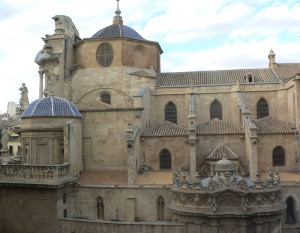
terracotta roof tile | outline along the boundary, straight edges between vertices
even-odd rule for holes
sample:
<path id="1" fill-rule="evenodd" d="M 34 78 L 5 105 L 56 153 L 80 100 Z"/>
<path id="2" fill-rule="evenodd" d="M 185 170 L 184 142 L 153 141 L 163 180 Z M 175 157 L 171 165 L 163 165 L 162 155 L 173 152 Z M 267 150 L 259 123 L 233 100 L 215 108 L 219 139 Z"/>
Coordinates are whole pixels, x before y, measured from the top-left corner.
<path id="1" fill-rule="evenodd" d="M 184 136 L 188 135 L 188 131 L 186 129 L 168 121 L 167 121 L 162 124 L 148 129 L 144 129 L 141 133 L 141 136 Z"/>
<path id="2" fill-rule="evenodd" d="M 294 133 L 294 131 L 295 125 L 294 125 L 290 123 L 279 120 L 279 119 L 268 116 L 269 117 L 262 118 L 255 121 L 255 123 L 257 127 L 257 133 L 260 134 L 275 134 L 290 133 Z"/>
<path id="3" fill-rule="evenodd" d="M 113 107 L 111 105 L 104 103 L 99 100 L 90 100 L 92 101 L 82 102 L 75 104 L 76 108 L 80 111 L 81 110 L 100 110 L 113 109 Z"/>
<path id="4" fill-rule="evenodd" d="M 238 156 L 227 147 L 223 145 L 219 145 L 210 153 L 206 157 L 207 160 L 221 160 L 225 154 L 226 155 L 229 160 L 238 160 L 239 158 Z"/>
<path id="5" fill-rule="evenodd" d="M 157 75 L 155 71 L 153 70 L 142 69 L 131 73 L 130 74 L 132 75 L 146 77 L 150 77 L 155 78 Z"/>
<path id="6" fill-rule="evenodd" d="M 158 74 L 156 86 L 160 87 L 169 86 L 178 86 L 201 85 L 212 85 L 229 84 L 233 84 L 237 82 L 237 79 L 241 83 L 245 83 L 247 82 L 246 78 L 249 74 L 253 75 L 256 83 L 276 82 L 279 83 L 279 81 L 275 75 L 273 74 L 271 69 L 267 68 L 263 69 L 249 69 L 227 70 L 206 71 L 186 72 L 166 73 L 162 73 Z"/>
<path id="7" fill-rule="evenodd" d="M 279 63 L 281 64 L 276 64 L 278 65 L 274 70 L 279 78 L 284 80 L 287 81 L 294 77 L 298 74 L 300 74 L 300 64 L 298 63 L 289 63 L 291 64 L 283 63 Z"/>
<path id="8" fill-rule="evenodd" d="M 242 126 L 240 125 L 236 125 L 229 123 L 227 123 L 215 118 L 205 123 L 201 124 L 197 126 L 197 133 L 198 135 L 209 134 L 243 134 L 244 132 L 244 130 Z"/>

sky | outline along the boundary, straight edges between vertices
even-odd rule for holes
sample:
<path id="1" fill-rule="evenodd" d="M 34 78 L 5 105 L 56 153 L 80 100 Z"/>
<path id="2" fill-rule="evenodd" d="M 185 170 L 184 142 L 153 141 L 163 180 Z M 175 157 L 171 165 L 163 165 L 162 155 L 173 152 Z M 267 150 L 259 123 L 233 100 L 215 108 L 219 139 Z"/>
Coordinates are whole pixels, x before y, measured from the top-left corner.
<path id="1" fill-rule="evenodd" d="M 164 52 L 161 58 L 161 64 L 162 72 L 169 72 L 232 69 L 257 68 L 268 68 L 268 53 L 272 48 L 276 55 L 276 63 L 300 63 L 300 0 L 183 0 L 120 0 L 119 4 L 124 25 L 131 27 L 146 39 L 159 42 Z M 19 89 L 24 81 L 28 87 L 30 103 L 38 98 L 38 88 L 39 82 L 38 65 L 34 63 L 35 56 L 43 47 L 44 43 L 41 38 L 48 34 L 54 34 L 54 22 L 52 17 L 56 15 L 66 15 L 71 17 L 79 32 L 82 39 L 90 37 L 99 30 L 111 24 L 117 4 L 115 0 L 20 0 L 0 0 L 0 113 L 7 112 L 7 102 L 12 101 L 19 104 L 20 93 Z"/>

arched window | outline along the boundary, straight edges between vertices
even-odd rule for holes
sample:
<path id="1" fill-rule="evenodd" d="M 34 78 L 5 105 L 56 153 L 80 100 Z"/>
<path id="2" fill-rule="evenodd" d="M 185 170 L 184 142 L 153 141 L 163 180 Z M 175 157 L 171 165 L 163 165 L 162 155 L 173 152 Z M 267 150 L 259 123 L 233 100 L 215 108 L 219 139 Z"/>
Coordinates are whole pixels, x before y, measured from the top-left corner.
<path id="1" fill-rule="evenodd" d="M 100 219 L 104 219 L 104 203 L 102 197 L 99 196 L 97 199 L 97 218 Z"/>
<path id="2" fill-rule="evenodd" d="M 166 105 L 165 110 L 165 121 L 169 121 L 174 123 L 177 124 L 177 112 L 175 104 L 172 102 L 170 102 Z"/>
<path id="3" fill-rule="evenodd" d="M 222 120 L 222 108 L 221 104 L 218 100 L 214 100 L 211 105 L 210 108 L 210 119 L 218 118 L 218 119 Z"/>
<path id="4" fill-rule="evenodd" d="M 100 97 L 102 102 L 109 104 L 111 104 L 111 94 L 107 92 L 102 92 L 101 94 L 100 92 Z"/>
<path id="5" fill-rule="evenodd" d="M 163 149 L 160 154 L 160 169 L 171 169 L 171 152 L 170 154 L 169 150 L 165 149 Z"/>
<path id="6" fill-rule="evenodd" d="M 257 106 L 257 119 L 262 118 L 263 118 L 269 115 L 269 111 L 268 104 L 265 99 L 262 98 L 258 101 Z"/>
<path id="7" fill-rule="evenodd" d="M 157 199 L 157 203 L 156 201 L 157 207 L 157 220 L 160 221 L 164 221 L 165 206 L 165 202 L 163 197 L 161 196 L 160 195 Z"/>
<path id="8" fill-rule="evenodd" d="M 273 166 L 284 166 L 285 164 L 285 153 L 284 149 L 280 146 L 277 146 L 273 151 Z"/>
<path id="9" fill-rule="evenodd" d="M 296 224 L 296 214 L 295 201 L 293 197 L 289 196 L 286 201 L 286 209 L 285 218 L 286 216 L 285 223 L 288 224 Z"/>

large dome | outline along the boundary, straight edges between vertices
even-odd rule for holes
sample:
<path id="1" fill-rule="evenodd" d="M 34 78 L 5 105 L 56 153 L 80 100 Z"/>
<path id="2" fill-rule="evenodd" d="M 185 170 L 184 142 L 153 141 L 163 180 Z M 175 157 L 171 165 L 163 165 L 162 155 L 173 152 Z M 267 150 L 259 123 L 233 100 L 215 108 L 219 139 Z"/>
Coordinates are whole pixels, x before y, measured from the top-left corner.
<path id="1" fill-rule="evenodd" d="M 119 24 L 113 24 L 100 30 L 94 34 L 91 38 L 127 38 L 139 40 L 145 40 L 142 36 L 133 29 L 127 26 Z"/>
<path id="2" fill-rule="evenodd" d="M 50 96 L 36 100 L 29 105 L 23 113 L 21 117 L 23 120 L 23 118 L 44 117 L 82 117 L 82 116 L 75 106 L 69 101 L 65 99 L 59 97 L 53 96 Z"/>

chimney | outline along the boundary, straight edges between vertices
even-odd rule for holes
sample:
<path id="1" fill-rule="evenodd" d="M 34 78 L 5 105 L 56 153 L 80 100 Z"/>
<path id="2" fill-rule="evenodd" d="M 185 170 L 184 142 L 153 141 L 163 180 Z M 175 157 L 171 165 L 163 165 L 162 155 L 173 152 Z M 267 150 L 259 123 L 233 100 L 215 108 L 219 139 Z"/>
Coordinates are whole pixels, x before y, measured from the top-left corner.
<path id="1" fill-rule="evenodd" d="M 275 60 L 275 55 L 276 55 L 272 49 L 271 49 L 268 56 L 269 62 L 269 68 L 276 68 L 277 66 L 277 64 Z"/>

